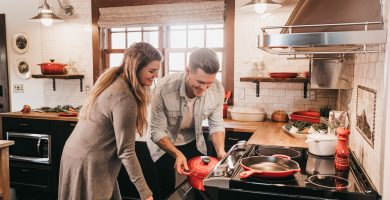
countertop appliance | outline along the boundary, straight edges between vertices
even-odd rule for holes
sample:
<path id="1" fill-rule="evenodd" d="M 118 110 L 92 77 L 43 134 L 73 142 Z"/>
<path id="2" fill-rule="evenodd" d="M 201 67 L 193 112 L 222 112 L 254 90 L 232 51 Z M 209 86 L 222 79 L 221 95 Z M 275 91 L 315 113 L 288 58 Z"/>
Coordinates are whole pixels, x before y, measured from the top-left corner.
<path id="1" fill-rule="evenodd" d="M 257 156 L 258 149 L 271 146 L 267 146 L 239 143 L 231 148 L 225 157 L 215 166 L 213 170 L 204 180 L 204 184 L 206 191 L 212 199 L 224 200 L 229 199 L 276 199 L 280 200 L 289 199 L 321 199 L 368 200 L 380 199 L 380 196 L 375 189 L 353 155 L 350 157 L 350 166 L 348 172 L 338 172 L 335 170 L 326 170 L 328 174 L 321 174 L 317 171 L 313 170 L 308 170 L 307 166 L 309 154 L 307 148 L 284 147 L 272 146 L 274 148 L 288 148 L 300 152 L 300 156 L 291 158 L 299 163 L 301 170 L 293 175 L 286 178 L 277 179 L 252 177 L 241 179 L 239 174 L 244 171 L 240 164 L 242 158 Z M 329 159 L 335 159 L 331 157 L 316 157 L 316 159 L 326 159 L 328 162 L 316 162 L 315 165 L 325 164 L 327 168 L 335 166 L 329 164 Z"/>

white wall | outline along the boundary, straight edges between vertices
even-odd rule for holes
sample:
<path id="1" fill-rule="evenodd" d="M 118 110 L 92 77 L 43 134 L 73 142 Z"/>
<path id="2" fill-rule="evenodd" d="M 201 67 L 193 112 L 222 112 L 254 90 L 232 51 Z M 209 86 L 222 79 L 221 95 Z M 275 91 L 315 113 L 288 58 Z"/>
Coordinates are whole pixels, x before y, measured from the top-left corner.
<path id="1" fill-rule="evenodd" d="M 41 4 L 43 0 L 26 0 L 22 1 L 2 0 L 0 3 L 0 13 L 6 13 L 6 22 L 8 46 L 7 47 L 11 97 L 11 111 L 17 111 L 21 109 L 24 104 L 29 104 L 32 108 L 36 108 L 44 106 L 52 106 L 69 104 L 74 106 L 78 106 L 82 104 L 86 96 L 85 86 L 91 87 L 93 82 L 92 51 L 91 18 L 91 1 L 87 0 L 78 0 L 62 1 L 66 6 L 66 1 L 74 7 L 74 15 L 66 17 L 57 0 L 49 0 L 47 1 L 57 15 L 65 19 L 65 22 L 55 23 L 49 27 L 45 27 L 38 23 L 29 21 L 28 19 L 38 14 L 38 8 Z M 44 62 L 49 62 L 49 59 L 55 59 L 56 62 L 67 63 L 71 60 L 75 62 L 75 66 L 81 74 L 85 75 L 83 82 L 83 92 L 80 92 L 80 83 L 78 79 L 72 80 L 56 79 L 56 91 L 53 91 L 52 79 L 22 79 L 17 76 L 14 69 L 16 60 L 26 59 L 32 68 L 32 74 L 40 74 L 40 69 L 37 64 Z M 23 32 L 28 35 L 30 43 L 30 48 L 25 54 L 18 54 L 12 48 L 11 41 L 13 34 Z M 24 93 L 13 93 L 12 88 L 13 84 L 23 84 L 24 89 Z"/>
<path id="2" fill-rule="evenodd" d="M 40 73 L 37 63 L 41 63 L 41 35 L 40 24 L 28 21 L 28 19 L 36 15 L 39 4 L 39 1 L 33 0 L 16 1 L 12 0 L 0 0 L 0 13 L 5 14 L 6 22 L 7 53 L 10 91 L 11 109 L 12 111 L 16 111 L 20 110 L 24 104 L 30 104 L 33 108 L 42 106 L 44 101 L 43 95 L 43 82 L 39 79 L 33 79 L 31 78 L 26 80 L 18 77 L 15 71 L 16 60 L 25 59 L 31 68 L 33 73 Z M 12 47 L 12 39 L 13 35 L 21 32 L 26 33 L 29 39 L 29 48 L 27 52 L 23 54 L 18 54 Z M 23 84 L 24 93 L 13 93 L 12 86 L 15 84 Z"/>
<path id="3" fill-rule="evenodd" d="M 382 133 L 382 142 L 383 146 L 381 154 L 381 167 L 380 171 L 381 177 L 381 189 L 383 196 L 382 196 L 384 200 L 390 200 L 390 190 L 385 188 L 390 188 L 390 170 L 388 170 L 390 167 L 390 136 L 386 130 L 390 130 L 390 101 L 389 103 L 390 95 L 390 51 L 387 51 L 385 55 L 384 83 L 384 99 L 387 99 L 384 101 L 383 114 Z M 390 26 L 388 25 L 388 21 L 390 17 L 390 5 L 388 1 L 384 1 L 385 13 L 384 11 L 386 29 L 389 34 Z M 388 37 L 386 47 L 390 50 L 390 37 Z"/>
<path id="4" fill-rule="evenodd" d="M 53 91 L 52 80 L 47 78 L 44 83 L 44 104 L 47 106 L 65 105 L 69 104 L 75 106 L 82 105 L 87 93 L 86 86 L 91 87 L 93 83 L 92 50 L 92 42 L 91 25 L 92 21 L 91 12 L 91 1 L 87 0 L 70 0 L 67 2 L 75 8 L 73 16 L 64 16 L 63 12 L 60 8 L 57 0 L 49 0 L 48 2 L 65 21 L 60 23 L 56 23 L 50 27 L 42 27 L 41 33 L 42 47 L 42 61 L 47 62 L 51 59 L 55 59 L 56 62 L 67 63 L 74 60 L 76 69 L 85 76 L 83 83 L 83 92 L 80 91 L 80 82 L 78 79 L 70 80 L 56 80 L 56 91 Z"/>
<path id="5" fill-rule="evenodd" d="M 276 83 L 260 82 L 260 97 L 256 97 L 255 83 L 245 82 L 240 82 L 240 77 L 251 76 L 252 61 L 264 61 L 266 68 L 265 73 L 267 76 L 269 72 L 299 72 L 309 71 L 309 60 L 288 60 L 287 58 L 292 56 L 283 56 L 270 54 L 257 48 L 257 37 L 261 32 L 261 27 L 270 26 L 281 26 L 285 24 L 293 9 L 298 0 L 285 0 L 282 7 L 258 16 L 254 11 L 241 10 L 240 7 L 248 1 L 244 0 L 236 0 L 235 33 L 234 82 L 234 100 L 235 104 L 261 107 L 265 109 L 269 115 L 276 110 L 283 110 L 290 112 L 312 108 L 318 109 L 323 106 L 330 105 L 335 108 L 337 95 L 336 90 L 317 90 L 317 100 L 311 101 L 307 98 L 303 98 L 303 83 L 284 83 L 280 82 Z M 280 29 L 270 30 L 270 33 L 277 33 Z"/>

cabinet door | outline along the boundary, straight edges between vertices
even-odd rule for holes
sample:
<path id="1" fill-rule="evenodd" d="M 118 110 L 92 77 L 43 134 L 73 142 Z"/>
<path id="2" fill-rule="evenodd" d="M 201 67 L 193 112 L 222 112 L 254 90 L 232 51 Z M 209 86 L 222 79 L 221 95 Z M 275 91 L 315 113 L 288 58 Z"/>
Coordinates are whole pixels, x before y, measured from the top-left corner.
<path id="1" fill-rule="evenodd" d="M 58 192 L 58 187 L 59 171 L 62 152 L 67 139 L 68 139 L 76 125 L 77 122 L 61 121 L 53 121 L 52 124 L 53 137 L 52 142 L 53 149 L 52 153 L 52 157 L 53 161 L 54 171 L 52 179 L 54 184 L 53 192 L 56 193 Z"/>
<path id="2" fill-rule="evenodd" d="M 136 151 L 137 157 L 140 163 L 143 173 L 143 174 L 148 185 L 152 191 L 156 191 L 157 189 L 156 190 L 157 185 L 154 183 L 157 183 L 157 170 L 153 161 L 150 156 L 150 154 L 146 144 L 146 142 L 136 142 Z M 117 180 L 118 180 L 119 185 L 121 194 L 123 199 L 138 199 L 139 197 L 138 191 L 136 189 L 134 185 L 131 181 L 127 173 L 125 168 L 122 166 L 120 173 Z"/>
<path id="3" fill-rule="evenodd" d="M 51 128 L 50 121 L 48 120 L 42 120 L 30 119 L 20 118 L 2 117 L 4 134 L 5 137 L 5 132 L 17 132 L 36 133 L 45 134 L 49 133 Z"/>

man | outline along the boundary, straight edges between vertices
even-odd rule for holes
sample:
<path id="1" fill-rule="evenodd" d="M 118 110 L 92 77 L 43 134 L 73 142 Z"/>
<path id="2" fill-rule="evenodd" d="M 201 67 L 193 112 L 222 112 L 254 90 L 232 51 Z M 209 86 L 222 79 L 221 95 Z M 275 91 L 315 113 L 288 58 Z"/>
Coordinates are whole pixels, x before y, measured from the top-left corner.
<path id="1" fill-rule="evenodd" d="M 152 99 L 151 106 L 151 116 L 150 127 L 151 140 L 148 141 L 148 145 L 152 158 L 155 162 L 156 166 L 160 173 L 160 178 L 161 197 L 165 197 L 166 193 L 171 192 L 175 187 L 175 169 L 178 174 L 184 175 L 188 174 L 187 160 L 200 155 L 206 155 L 207 151 L 205 142 L 202 131 L 202 121 L 207 118 L 210 130 L 210 136 L 216 152 L 219 159 L 223 158 L 226 153 L 224 147 L 225 130 L 223 124 L 222 109 L 223 111 L 224 90 L 222 84 L 216 79 L 216 75 L 219 70 L 219 62 L 216 53 L 210 49 L 206 48 L 201 48 L 193 51 L 189 59 L 189 64 L 184 73 L 174 74 L 163 77 L 159 82 Z"/>

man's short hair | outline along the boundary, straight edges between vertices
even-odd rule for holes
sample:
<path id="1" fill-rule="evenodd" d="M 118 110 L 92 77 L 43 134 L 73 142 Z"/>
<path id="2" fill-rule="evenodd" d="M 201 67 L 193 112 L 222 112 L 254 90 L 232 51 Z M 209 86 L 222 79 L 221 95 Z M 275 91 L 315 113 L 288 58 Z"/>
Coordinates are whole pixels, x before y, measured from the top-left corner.
<path id="1" fill-rule="evenodd" d="M 189 67 L 192 71 L 196 71 L 196 69 L 201 68 L 205 73 L 210 74 L 215 74 L 219 71 L 220 65 L 217 54 L 212 50 L 208 48 L 199 48 L 191 53 L 189 60 Z"/>

